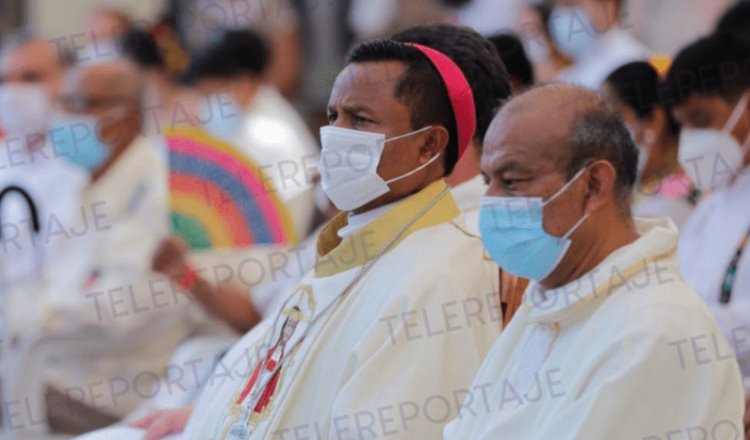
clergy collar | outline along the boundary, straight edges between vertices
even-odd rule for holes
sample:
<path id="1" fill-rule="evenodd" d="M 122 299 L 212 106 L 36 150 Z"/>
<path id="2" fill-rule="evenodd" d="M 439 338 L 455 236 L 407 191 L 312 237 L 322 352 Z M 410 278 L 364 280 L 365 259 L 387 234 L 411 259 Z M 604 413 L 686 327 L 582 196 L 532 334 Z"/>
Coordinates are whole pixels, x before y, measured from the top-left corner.
<path id="1" fill-rule="evenodd" d="M 363 265 L 376 256 L 395 236 L 399 230 L 403 227 L 424 208 L 448 188 L 445 180 L 441 179 L 432 183 L 417 193 L 395 203 L 392 208 L 362 228 L 342 239 L 337 232 L 347 225 L 348 214 L 344 212 L 333 218 L 321 231 L 318 238 L 315 274 L 317 278 L 329 277 Z M 449 192 L 447 193 L 423 215 L 394 243 L 394 247 L 407 236 L 416 231 L 451 221 L 460 214 L 455 202 Z"/>
<path id="2" fill-rule="evenodd" d="M 662 282 L 676 281 L 673 273 L 663 273 L 672 266 L 665 260 L 675 255 L 678 232 L 671 220 L 665 219 L 652 220 L 638 219 L 635 224 L 640 237 L 634 242 L 615 251 L 596 267 L 578 279 L 564 286 L 546 291 L 537 283 L 531 283 L 524 294 L 524 307 L 530 309 L 528 321 L 532 322 L 552 324 L 574 321 L 592 312 L 594 308 L 621 288 L 631 291 L 648 289 Z"/>

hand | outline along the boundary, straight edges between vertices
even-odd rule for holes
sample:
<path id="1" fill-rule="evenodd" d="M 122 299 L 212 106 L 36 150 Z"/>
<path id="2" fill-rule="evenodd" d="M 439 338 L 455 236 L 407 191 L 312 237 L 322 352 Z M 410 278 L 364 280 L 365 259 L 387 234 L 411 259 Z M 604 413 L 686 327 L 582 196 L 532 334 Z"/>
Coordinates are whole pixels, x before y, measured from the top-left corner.
<path id="1" fill-rule="evenodd" d="M 745 440 L 750 440 L 750 396 L 749 394 L 746 398 L 746 405 L 744 419 L 745 436 Z"/>
<path id="2" fill-rule="evenodd" d="M 146 431 L 143 440 L 160 440 L 168 435 L 182 433 L 187 425 L 194 407 L 184 407 L 182 408 L 155 411 L 147 416 L 132 422 L 129 425 L 133 427 L 142 429 Z"/>
<path id="3" fill-rule="evenodd" d="M 153 270 L 173 279 L 182 277 L 189 266 L 187 255 L 187 247 L 183 241 L 176 237 L 171 237 L 162 241 L 155 252 L 152 262 L 152 268 Z"/>

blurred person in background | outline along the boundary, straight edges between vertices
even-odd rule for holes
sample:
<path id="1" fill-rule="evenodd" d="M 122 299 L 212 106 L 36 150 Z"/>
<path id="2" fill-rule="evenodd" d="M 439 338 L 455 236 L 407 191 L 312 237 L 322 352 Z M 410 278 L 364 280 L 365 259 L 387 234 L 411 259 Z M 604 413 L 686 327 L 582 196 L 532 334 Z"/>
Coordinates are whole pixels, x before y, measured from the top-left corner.
<path id="1" fill-rule="evenodd" d="M 534 67 L 535 77 L 535 82 L 540 83 L 551 81 L 564 69 L 570 65 L 571 61 L 560 50 L 552 38 L 549 27 L 550 18 L 552 10 L 548 1 L 538 1 L 522 8 L 519 13 L 517 21 L 514 27 L 522 40 L 527 54 Z"/>
<path id="2" fill-rule="evenodd" d="M 203 127 L 210 134 L 237 146 L 268 175 L 273 187 L 289 208 L 299 237 L 306 237 L 310 230 L 315 209 L 310 169 L 317 163 L 319 148 L 304 121 L 291 104 L 263 79 L 270 59 L 269 49 L 258 35 L 250 31 L 227 31 L 218 39 L 195 54 L 187 74 L 188 81 L 204 98 L 199 117 Z"/>
<path id="3" fill-rule="evenodd" d="M 111 61 L 117 58 L 120 54 L 117 42 L 126 34 L 136 27 L 132 18 L 126 11 L 114 8 L 101 8 L 94 11 L 88 18 L 87 44 L 82 48 L 74 48 L 76 61 L 80 63 L 95 63 Z"/>
<path id="4" fill-rule="evenodd" d="M 659 91 L 660 79 L 654 67 L 646 62 L 634 62 L 621 67 L 607 77 L 602 88 L 605 96 L 623 118 L 639 149 L 638 172 L 632 209 L 635 217 L 646 217 L 653 218 L 670 217 L 679 228 L 686 221 L 697 201 L 697 195 L 689 179 L 680 166 L 678 159 L 678 140 L 680 128 L 674 120 L 669 108 L 664 107 L 660 101 Z"/>
<path id="5" fill-rule="evenodd" d="M 179 83 L 168 68 L 163 56 L 155 40 L 148 32 L 141 30 L 131 30 L 117 42 L 118 52 L 138 66 L 145 84 L 145 89 L 143 102 L 144 116 L 143 132 L 147 135 L 158 136 L 178 126 L 196 126 L 200 124 L 198 114 L 202 99 L 196 91 Z"/>
<path id="6" fill-rule="evenodd" d="M 463 2 L 456 2 L 461 6 L 458 12 L 458 23 L 462 25 L 471 27 L 484 36 L 488 36 L 508 32 L 515 28 L 516 21 L 529 0 L 471 0 Z"/>
<path id="7" fill-rule="evenodd" d="M 298 96 L 301 84 L 302 48 L 298 2 L 294 0 L 184 0 L 178 8 L 179 16 L 177 20 L 180 34 L 188 49 L 192 52 L 200 51 L 213 44 L 227 31 L 252 31 L 261 35 L 270 45 L 270 57 L 266 74 L 267 81 L 286 97 L 292 99 Z M 319 2 L 317 7 L 325 7 L 323 2 Z"/>
<path id="8" fill-rule="evenodd" d="M 489 37 L 490 42 L 494 45 L 499 55 L 509 74 L 512 94 L 516 94 L 530 87 L 534 84 L 534 68 L 527 55 L 522 42 L 519 38 L 512 34 L 500 34 Z"/>
<path id="9" fill-rule="evenodd" d="M 625 30 L 622 24 L 624 0 L 553 0 L 554 7 L 549 20 L 550 32 L 555 42 L 562 52 L 572 60 L 574 64 L 559 73 L 556 79 L 562 81 L 595 89 L 599 88 L 607 76 L 617 68 L 629 62 L 648 59 L 649 51 Z"/>
<path id="10" fill-rule="evenodd" d="M 466 0 L 382 0 L 377 2 L 368 0 L 352 0 L 351 7 L 349 11 L 349 23 L 359 41 L 384 37 L 414 26 L 438 24 L 454 24 L 458 22 L 456 15 L 458 8 L 470 2 Z"/>
<path id="11" fill-rule="evenodd" d="M 4 133 L 0 141 L 0 190 L 9 185 L 17 185 L 29 193 L 39 212 L 42 231 L 48 230 L 56 223 L 70 224 L 80 208 L 74 205 L 80 189 L 88 182 L 86 174 L 64 162 L 50 144 L 46 133 L 52 112 L 52 104 L 59 90 L 64 72 L 73 60 L 68 53 L 60 52 L 49 42 L 27 30 L 17 30 L 4 36 L 0 54 L 0 126 Z M 0 253 L 0 286 L 34 275 L 35 271 L 55 257 L 56 236 L 36 241 L 30 226 L 28 208 L 10 194 L 0 208 L 0 218 L 3 238 Z"/>
<path id="12" fill-rule="evenodd" d="M 716 30 L 720 32 L 736 32 L 744 35 L 748 38 L 750 38 L 750 0 L 739 0 L 735 5 L 727 9 L 725 13 L 720 18 L 716 27 Z"/>
<path id="13" fill-rule="evenodd" d="M 49 130 L 50 141 L 61 158 L 90 175 L 90 182 L 79 194 L 78 204 L 88 215 L 71 226 L 54 232 L 65 236 L 60 255 L 36 278 L 5 293 L 6 339 L 15 342 L 3 353 L 3 386 L 7 397 L 32 399 L 37 404 L 29 411 L 47 414 L 47 425 L 55 432 L 76 434 L 109 424 L 126 415 L 151 392 L 165 372 L 172 352 L 204 318 L 202 311 L 176 293 L 173 285 L 150 270 L 150 258 L 159 242 L 168 232 L 166 166 L 151 142 L 141 135 L 144 84 L 136 67 L 124 60 L 74 66 L 65 75 Z M 45 429 L 38 425 L 26 425 L 29 430 Z"/>
<path id="14" fill-rule="evenodd" d="M 623 27 L 629 31 L 649 48 L 656 53 L 673 56 L 683 47 L 698 38 L 711 32 L 717 20 L 727 7 L 731 6 L 736 0 L 626 0 L 623 22 Z"/>
<path id="15" fill-rule="evenodd" d="M 682 275 L 701 295 L 712 311 L 725 335 L 731 342 L 743 373 L 746 392 L 750 392 L 750 348 L 747 343 L 750 336 L 750 218 L 750 149 L 750 42 L 737 33 L 714 33 L 689 45 L 678 54 L 665 80 L 663 96 L 673 108 L 674 117 L 682 128 L 679 143 L 679 162 L 699 189 L 708 192 L 684 226 L 679 244 Z"/>

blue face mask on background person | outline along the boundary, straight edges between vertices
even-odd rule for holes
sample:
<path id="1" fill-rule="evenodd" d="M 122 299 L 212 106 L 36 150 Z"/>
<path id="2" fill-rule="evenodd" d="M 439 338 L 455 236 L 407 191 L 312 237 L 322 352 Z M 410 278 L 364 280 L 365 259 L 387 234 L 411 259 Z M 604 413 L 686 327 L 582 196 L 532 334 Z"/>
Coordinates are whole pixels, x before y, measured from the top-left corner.
<path id="1" fill-rule="evenodd" d="M 200 110 L 199 117 L 203 130 L 213 136 L 233 143 L 242 126 L 242 119 L 243 113 L 240 107 L 231 96 L 224 94 L 214 94 L 207 97 Z"/>
<path id="2" fill-rule="evenodd" d="M 52 117 L 49 133 L 49 138 L 52 144 L 56 156 L 62 158 L 71 164 L 91 172 L 95 171 L 107 160 L 111 153 L 110 147 L 100 139 L 98 119 L 92 116 L 73 114 L 57 114 Z"/>
<path id="3" fill-rule="evenodd" d="M 577 6 L 568 6 L 566 7 L 558 7 L 554 9 L 550 23 L 550 33 L 554 41 L 563 53 L 574 60 L 578 60 L 582 58 L 594 48 L 599 37 L 599 34 L 593 25 L 591 18 L 584 8 Z"/>
<path id="4" fill-rule="evenodd" d="M 543 228 L 543 208 L 567 190 L 585 172 L 585 166 L 556 193 L 545 201 L 540 197 L 498 197 L 486 196 L 482 198 L 480 213 L 480 233 L 485 247 L 492 258 L 501 268 L 517 276 L 537 281 L 545 279 L 560 263 L 572 243 L 569 238 L 588 217 L 587 213 L 562 237 L 551 236 Z"/>

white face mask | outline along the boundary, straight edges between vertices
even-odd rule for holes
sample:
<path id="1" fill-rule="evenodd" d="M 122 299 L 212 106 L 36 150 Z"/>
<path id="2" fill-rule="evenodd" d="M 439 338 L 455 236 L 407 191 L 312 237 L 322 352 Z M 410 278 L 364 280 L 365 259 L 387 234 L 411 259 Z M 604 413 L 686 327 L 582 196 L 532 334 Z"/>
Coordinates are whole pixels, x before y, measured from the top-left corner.
<path id="1" fill-rule="evenodd" d="M 742 146 L 731 133 L 735 127 L 746 108 L 748 103 L 748 97 L 746 93 L 739 101 L 729 119 L 722 130 L 710 129 L 683 129 L 680 136 L 678 159 L 684 171 L 698 188 L 705 191 L 727 185 L 742 169 L 744 165 L 744 157 L 750 144 L 750 134 Z"/>
<path id="2" fill-rule="evenodd" d="M 328 126 L 324 126 L 320 131 L 322 149 L 319 167 L 322 188 L 333 203 L 340 210 L 349 211 L 359 208 L 390 191 L 388 184 L 405 178 L 425 168 L 437 159 L 441 154 L 436 155 L 427 162 L 407 173 L 386 181 L 376 173 L 386 142 L 393 141 L 426 131 L 432 126 L 387 139 L 384 134 Z"/>
<path id="3" fill-rule="evenodd" d="M 0 124 L 9 137 L 23 138 L 25 143 L 37 136 L 41 137 L 46 132 L 51 114 L 51 104 L 46 90 L 42 85 L 19 84 L 7 84 L 0 87 Z"/>

